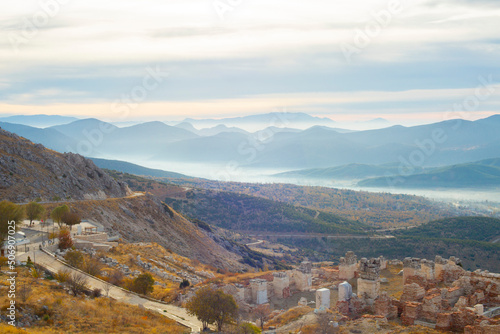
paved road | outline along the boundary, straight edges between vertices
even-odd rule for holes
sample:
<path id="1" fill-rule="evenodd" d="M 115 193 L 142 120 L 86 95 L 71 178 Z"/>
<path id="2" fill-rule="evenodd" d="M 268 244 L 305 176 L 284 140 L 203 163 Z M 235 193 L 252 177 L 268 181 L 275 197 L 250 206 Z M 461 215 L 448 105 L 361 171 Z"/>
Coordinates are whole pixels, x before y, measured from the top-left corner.
<path id="1" fill-rule="evenodd" d="M 201 322 L 196 318 L 188 314 L 186 310 L 182 308 L 158 302 L 155 302 L 126 291 L 116 286 L 112 285 L 109 292 L 109 296 L 116 300 L 133 305 L 141 305 L 145 308 L 158 312 L 190 328 L 192 332 L 200 332 L 202 328 Z M 64 269 L 73 273 L 77 271 L 69 267 L 62 262 L 57 260 L 53 257 L 41 251 L 36 251 L 34 255 L 33 252 L 25 253 L 17 256 L 17 260 L 26 261 L 28 255 L 32 256 L 38 264 L 42 265 L 55 274 L 60 270 Z M 88 285 L 92 288 L 98 288 L 104 291 L 103 287 L 107 284 L 87 274 Z"/>
<path id="2" fill-rule="evenodd" d="M 394 236 L 382 235 L 377 236 L 361 235 L 333 235 L 318 233 L 308 233 L 276 232 L 256 232 L 240 231 L 236 231 L 239 233 L 244 234 L 249 237 L 260 238 L 264 237 L 277 238 L 315 238 L 324 237 L 330 239 L 381 239 L 394 238 Z"/>
<path id="3" fill-rule="evenodd" d="M 78 200 L 72 199 L 60 199 L 62 200 L 56 202 L 52 201 L 41 201 L 37 203 L 42 204 L 50 204 L 55 203 L 63 205 L 65 203 L 70 203 L 88 201 L 93 200 L 91 199 L 76 199 Z M 133 192 L 132 194 L 122 197 L 108 197 L 104 200 L 111 199 L 134 198 L 135 197 L 143 196 L 146 194 L 142 192 Z M 31 202 L 20 202 L 14 204 L 21 205 L 26 205 L 30 203 Z"/>

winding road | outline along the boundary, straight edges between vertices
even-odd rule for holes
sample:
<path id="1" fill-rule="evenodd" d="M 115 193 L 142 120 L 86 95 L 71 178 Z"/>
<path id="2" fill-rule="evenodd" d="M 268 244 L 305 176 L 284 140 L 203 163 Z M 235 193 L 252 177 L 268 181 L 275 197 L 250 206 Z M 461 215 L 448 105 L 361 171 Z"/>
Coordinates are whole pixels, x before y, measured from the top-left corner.
<path id="1" fill-rule="evenodd" d="M 105 291 L 104 286 L 110 286 L 109 297 L 122 302 L 143 307 L 159 313 L 191 329 L 191 333 L 199 333 L 202 328 L 202 323 L 196 317 L 189 315 L 185 309 L 157 301 L 154 301 L 105 282 L 101 280 L 69 266 L 56 258 L 47 251 L 36 250 L 18 255 L 16 259 L 20 261 L 26 261 L 28 255 L 32 257 L 34 261 L 53 273 L 56 273 L 60 270 L 66 270 L 72 273 L 79 273 L 84 274 L 87 278 L 88 285 L 91 289 L 98 288 Z"/>

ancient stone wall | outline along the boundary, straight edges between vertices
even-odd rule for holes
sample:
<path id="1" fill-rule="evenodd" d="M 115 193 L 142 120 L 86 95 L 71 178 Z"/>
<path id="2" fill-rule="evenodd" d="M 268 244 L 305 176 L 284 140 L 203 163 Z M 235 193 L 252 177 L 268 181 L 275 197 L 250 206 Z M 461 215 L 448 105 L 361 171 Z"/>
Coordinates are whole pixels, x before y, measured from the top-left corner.
<path id="1" fill-rule="evenodd" d="M 267 280 L 263 279 L 252 279 L 251 281 L 250 279 L 250 284 L 252 296 L 252 301 L 253 303 L 258 305 L 263 304 L 268 302 L 267 287 Z"/>
<path id="2" fill-rule="evenodd" d="M 339 272 L 338 275 L 339 279 L 344 280 L 348 280 L 354 278 L 358 267 L 357 262 L 357 256 L 352 251 L 348 251 L 345 256 L 340 258 Z"/>

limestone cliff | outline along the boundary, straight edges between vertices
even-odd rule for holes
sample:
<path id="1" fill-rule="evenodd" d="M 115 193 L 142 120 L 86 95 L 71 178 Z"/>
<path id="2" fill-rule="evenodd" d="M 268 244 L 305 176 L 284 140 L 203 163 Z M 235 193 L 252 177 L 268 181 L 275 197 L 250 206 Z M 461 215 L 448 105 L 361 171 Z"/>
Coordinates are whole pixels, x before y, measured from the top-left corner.
<path id="1" fill-rule="evenodd" d="M 128 186 L 124 183 L 117 181 L 99 168 L 90 160 L 76 154 L 70 153 L 63 154 L 50 150 L 39 144 L 35 144 L 30 141 L 4 130 L 0 128 L 0 198 L 18 202 L 27 202 L 39 198 L 43 201 L 49 201 L 54 198 L 78 200 L 83 199 L 103 199 L 111 197 L 122 197 L 131 194 Z"/>

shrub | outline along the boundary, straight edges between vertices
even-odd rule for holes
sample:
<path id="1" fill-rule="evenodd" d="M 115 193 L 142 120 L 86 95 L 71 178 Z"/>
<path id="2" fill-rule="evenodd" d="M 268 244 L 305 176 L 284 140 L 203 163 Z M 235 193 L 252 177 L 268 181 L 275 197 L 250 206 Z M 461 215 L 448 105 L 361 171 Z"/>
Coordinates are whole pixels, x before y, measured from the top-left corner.
<path id="1" fill-rule="evenodd" d="M 89 274 L 93 276 L 96 276 L 100 274 L 102 269 L 102 265 L 97 259 L 93 258 L 89 258 L 85 259 L 80 268 L 80 269 Z"/>
<path id="2" fill-rule="evenodd" d="M 131 287 L 131 290 L 138 293 L 146 295 L 151 292 L 153 291 L 154 282 L 155 282 L 151 274 L 147 273 L 140 275 L 136 278 L 134 280 Z"/>
<path id="3" fill-rule="evenodd" d="M 91 297 L 94 298 L 102 297 L 101 296 L 102 294 L 101 289 L 97 288 L 94 288 L 91 293 Z"/>
<path id="4" fill-rule="evenodd" d="M 79 268 L 81 267 L 84 262 L 84 258 L 82 253 L 78 251 L 68 251 L 64 257 L 68 264 L 74 267 Z"/>
<path id="5" fill-rule="evenodd" d="M 109 276 L 108 282 L 111 284 L 115 285 L 120 286 L 123 284 L 124 276 L 122 272 L 118 270 L 114 270 Z"/>
<path id="6" fill-rule="evenodd" d="M 60 270 L 54 275 L 54 276 L 57 281 L 61 283 L 64 283 L 68 281 L 71 275 L 71 274 L 68 270 L 64 269 Z"/>
<path id="7" fill-rule="evenodd" d="M 73 293 L 76 296 L 81 293 L 87 290 L 87 278 L 83 274 L 76 272 L 75 271 L 70 277 L 67 282 L 69 288 Z"/>
<path id="8" fill-rule="evenodd" d="M 41 273 L 39 269 L 38 271 L 34 266 L 30 268 L 30 273 L 33 278 L 39 278 L 41 277 Z"/>

